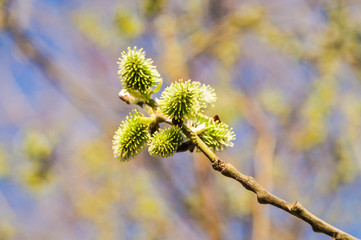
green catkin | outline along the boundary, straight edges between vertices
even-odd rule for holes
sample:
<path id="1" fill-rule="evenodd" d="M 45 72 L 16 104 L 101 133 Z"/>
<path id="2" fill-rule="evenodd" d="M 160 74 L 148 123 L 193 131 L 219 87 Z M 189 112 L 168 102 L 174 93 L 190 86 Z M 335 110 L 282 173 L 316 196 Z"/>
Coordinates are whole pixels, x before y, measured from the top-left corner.
<path id="1" fill-rule="evenodd" d="M 197 116 L 193 117 L 188 121 L 187 120 L 187 125 L 194 129 L 200 126 L 203 127 L 199 131 L 198 135 L 204 143 L 214 151 L 222 151 L 228 147 L 233 147 L 232 141 L 235 140 L 235 135 L 232 128 L 231 128 L 226 124 L 222 122 L 214 121 L 214 119 L 209 117 L 202 114 L 197 114 Z"/>
<path id="2" fill-rule="evenodd" d="M 163 91 L 158 102 L 152 100 L 150 96 L 160 89 L 162 81 L 151 59 L 146 59 L 144 50 L 135 48 L 128 48 L 128 52 L 122 52 L 122 56 L 119 59 L 119 69 L 118 73 L 121 79 L 121 83 L 125 91 L 136 98 L 136 102 L 141 100 L 145 103 L 144 107 L 152 108 L 148 112 L 151 116 L 145 117 L 136 110 L 135 110 L 123 121 L 113 137 L 113 149 L 115 158 L 121 161 L 128 161 L 136 156 L 145 146 L 148 142 L 149 146 L 148 150 L 151 156 L 166 158 L 171 156 L 176 153 L 179 146 L 188 139 L 183 134 L 180 125 L 184 122 L 188 128 L 200 137 L 203 142 L 214 151 L 221 151 L 228 147 L 232 147 L 235 135 L 232 129 L 226 124 L 215 120 L 202 114 L 208 107 L 212 106 L 216 99 L 215 90 L 211 87 L 192 80 L 185 81 L 181 80 L 173 83 Z M 158 112 L 163 114 L 172 120 L 172 127 L 160 129 L 156 117 Z M 156 122 L 158 127 L 149 127 Z"/>
<path id="3" fill-rule="evenodd" d="M 198 107 L 200 112 L 202 112 L 208 108 L 208 107 L 213 106 L 213 104 L 216 100 L 217 98 L 214 89 L 208 85 L 202 84 L 199 88 L 198 95 L 198 99 L 197 97 L 198 103 Z"/>
<path id="4" fill-rule="evenodd" d="M 181 143 L 183 140 L 183 135 L 180 128 L 177 126 L 173 126 L 170 128 L 161 129 L 154 134 L 150 139 L 149 142 L 149 146 L 148 150 L 151 156 L 160 157 L 164 158 L 172 156 L 176 152 L 178 147 Z"/>
<path id="5" fill-rule="evenodd" d="M 198 108 L 198 92 L 200 84 L 199 82 L 192 82 L 189 80 L 185 82 L 182 80 L 173 83 L 163 91 L 159 102 L 159 106 L 162 112 L 166 115 L 171 118 L 179 121 L 183 121 L 191 116 L 197 112 Z"/>
<path id="6" fill-rule="evenodd" d="M 128 161 L 136 156 L 146 145 L 149 138 L 149 134 L 148 125 L 145 124 L 138 121 L 138 117 L 144 117 L 135 109 L 122 123 L 116 132 L 113 138 L 113 147 L 114 157 L 121 161 Z"/>
<path id="7" fill-rule="evenodd" d="M 121 56 L 118 63 L 119 67 L 118 74 L 121 79 L 121 83 L 124 89 L 131 91 L 136 91 L 142 94 L 147 94 L 150 88 L 157 85 L 160 80 L 160 76 L 154 65 L 153 67 L 153 60 L 145 58 L 145 53 L 142 48 L 138 50 L 136 46 L 133 49 L 129 48 L 127 52 L 122 52 Z"/>

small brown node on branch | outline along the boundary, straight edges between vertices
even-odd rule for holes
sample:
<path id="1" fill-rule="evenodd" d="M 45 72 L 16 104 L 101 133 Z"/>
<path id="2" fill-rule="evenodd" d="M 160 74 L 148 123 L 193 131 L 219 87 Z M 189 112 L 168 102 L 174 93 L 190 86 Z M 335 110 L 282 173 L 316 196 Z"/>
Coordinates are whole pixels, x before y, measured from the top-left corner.
<path id="1" fill-rule="evenodd" d="M 212 164 L 213 169 L 217 171 L 222 172 L 224 170 L 225 166 L 224 162 L 219 159 L 216 159 Z"/>
<path id="2" fill-rule="evenodd" d="M 291 211 L 296 211 L 299 205 L 299 203 L 300 202 L 296 201 L 291 208 Z"/>
<path id="3" fill-rule="evenodd" d="M 299 214 L 304 211 L 303 207 L 297 200 L 293 205 L 291 209 L 292 212 Z"/>
<path id="4" fill-rule="evenodd" d="M 333 240 L 335 240 L 339 239 L 339 233 L 337 232 L 336 231 L 333 235 Z"/>
<path id="5" fill-rule="evenodd" d="M 221 121 L 218 114 L 216 114 L 215 116 L 214 114 L 213 120 L 217 123 L 221 123 Z"/>
<path id="6" fill-rule="evenodd" d="M 263 204 L 267 204 L 267 194 L 265 194 L 261 191 L 259 192 L 257 192 L 257 199 L 258 203 Z"/>
<path id="7" fill-rule="evenodd" d="M 313 231 L 316 232 L 322 232 L 319 227 L 315 226 L 316 225 L 311 225 Z"/>
<path id="8" fill-rule="evenodd" d="M 213 162 L 212 165 L 213 169 L 219 171 L 219 162 L 217 161 Z"/>

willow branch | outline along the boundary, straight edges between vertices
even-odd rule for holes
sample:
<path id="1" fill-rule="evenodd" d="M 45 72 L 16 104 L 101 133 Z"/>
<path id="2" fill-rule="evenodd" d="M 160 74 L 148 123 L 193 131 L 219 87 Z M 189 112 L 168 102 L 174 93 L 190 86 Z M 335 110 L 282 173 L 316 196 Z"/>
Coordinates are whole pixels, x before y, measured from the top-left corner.
<path id="1" fill-rule="evenodd" d="M 304 207 L 297 201 L 294 203 L 290 203 L 274 195 L 261 186 L 253 177 L 245 175 L 238 171 L 232 164 L 222 161 L 197 135 L 193 133 L 183 125 L 183 130 L 186 135 L 191 138 L 194 143 L 207 157 L 211 161 L 213 169 L 220 172 L 222 174 L 237 181 L 242 184 L 244 188 L 255 193 L 257 195 L 257 199 L 260 204 L 270 204 L 285 211 L 310 224 L 314 232 L 319 232 L 330 236 L 336 240 L 355 240 L 359 239 L 348 234 L 324 221 L 313 214 Z"/>
<path id="2" fill-rule="evenodd" d="M 181 126 L 183 132 L 191 141 L 190 145 L 189 143 L 182 147 L 191 146 L 195 146 L 211 161 L 213 169 L 220 172 L 222 174 L 237 181 L 243 185 L 243 187 L 257 195 L 257 199 L 260 204 L 270 204 L 285 211 L 311 225 L 314 232 L 319 232 L 327 235 L 331 237 L 335 240 L 361 240 L 348 234 L 319 218 L 310 212 L 297 201 L 294 203 L 290 203 L 272 194 L 263 187 L 252 177 L 241 173 L 231 164 L 223 161 L 200 139 L 198 135 L 191 130 L 182 122 L 172 121 L 154 108 L 155 116 L 156 114 L 157 124 L 163 122 L 172 125 L 177 125 Z M 182 148 L 181 151 L 185 151 L 187 150 Z M 191 151 L 191 148 L 187 149 Z"/>

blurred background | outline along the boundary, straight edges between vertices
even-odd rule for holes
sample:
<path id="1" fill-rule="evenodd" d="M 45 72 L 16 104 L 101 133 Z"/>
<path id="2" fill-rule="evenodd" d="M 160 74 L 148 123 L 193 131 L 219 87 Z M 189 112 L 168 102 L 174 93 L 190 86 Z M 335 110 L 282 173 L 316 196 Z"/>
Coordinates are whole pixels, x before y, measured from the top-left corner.
<path id="1" fill-rule="evenodd" d="M 231 163 L 245 174 L 254 176 L 269 191 L 290 202 L 299 201 L 314 214 L 349 233 L 361 238 L 361 1 L 295 0 L 117 0 L 0 0 L 0 239 L 249 239 L 253 240 L 290 239 L 332 239 L 327 236 L 313 232 L 309 225 L 275 207 L 259 205 L 254 194 L 247 191 L 238 183 L 213 171 L 208 160 L 202 154 L 180 153 L 166 159 L 155 159 L 145 150 L 131 162 L 119 163 L 112 155 L 112 139 L 114 132 L 133 107 L 117 99 L 121 87 L 116 64 L 121 52 L 129 46 L 143 48 L 161 73 L 165 86 L 180 78 L 196 80 L 215 87 L 218 98 L 215 107 L 209 110 L 208 115 L 218 114 L 221 120 L 232 126 L 236 134 L 235 146 L 219 154 L 222 159 Z"/>

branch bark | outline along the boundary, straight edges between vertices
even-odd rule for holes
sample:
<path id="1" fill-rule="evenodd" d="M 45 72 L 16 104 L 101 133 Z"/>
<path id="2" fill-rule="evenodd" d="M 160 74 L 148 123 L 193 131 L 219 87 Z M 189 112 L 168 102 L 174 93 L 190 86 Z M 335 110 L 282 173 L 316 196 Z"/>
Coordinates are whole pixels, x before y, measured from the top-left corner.
<path id="1" fill-rule="evenodd" d="M 269 192 L 256 181 L 253 177 L 245 175 L 238 171 L 232 164 L 222 161 L 196 134 L 192 134 L 189 130 L 186 131 L 186 135 L 190 136 L 194 143 L 207 157 L 211 161 L 213 169 L 220 172 L 222 174 L 237 181 L 242 184 L 244 188 L 255 193 L 257 195 L 257 199 L 260 204 L 270 204 L 285 211 L 310 224 L 314 232 L 318 232 L 326 234 L 336 240 L 359 240 L 359 239 L 348 234 L 324 221 L 313 214 L 304 207 L 297 201 L 294 203 L 290 203 L 276 196 Z"/>

